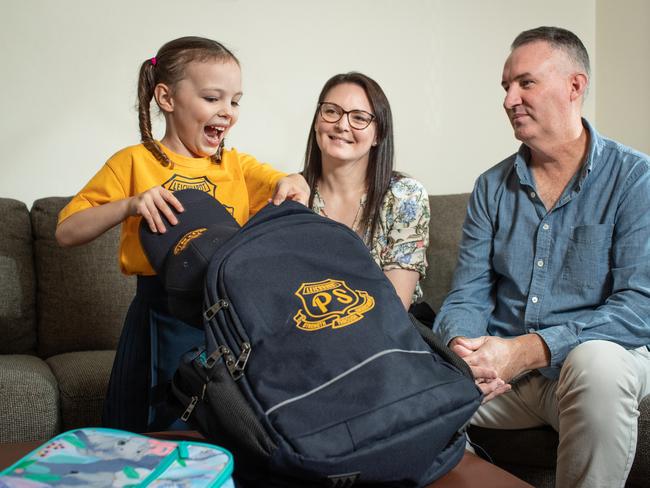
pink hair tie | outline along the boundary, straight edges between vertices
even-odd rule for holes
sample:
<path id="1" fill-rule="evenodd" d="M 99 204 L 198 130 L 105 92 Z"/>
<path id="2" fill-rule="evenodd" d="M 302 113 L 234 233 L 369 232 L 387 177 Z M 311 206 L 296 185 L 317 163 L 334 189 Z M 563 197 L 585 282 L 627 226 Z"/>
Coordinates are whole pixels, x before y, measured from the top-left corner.
<path id="1" fill-rule="evenodd" d="M 156 66 L 157 62 L 157 60 L 155 56 L 151 58 L 150 61 L 153 66 Z"/>

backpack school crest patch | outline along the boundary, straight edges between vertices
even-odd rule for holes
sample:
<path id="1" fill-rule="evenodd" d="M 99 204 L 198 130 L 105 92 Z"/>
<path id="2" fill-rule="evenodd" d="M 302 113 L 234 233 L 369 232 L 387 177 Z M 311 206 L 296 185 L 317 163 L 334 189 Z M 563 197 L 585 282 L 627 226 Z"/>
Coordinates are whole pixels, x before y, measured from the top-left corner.
<path id="1" fill-rule="evenodd" d="M 294 320 L 298 328 L 307 331 L 314 331 L 329 327 L 336 329 L 350 325 L 362 319 L 365 313 L 374 308 L 375 302 L 373 297 L 363 290 L 352 290 L 343 280 L 327 279 L 317 282 L 303 283 L 295 293 L 302 303 L 302 309 L 295 314 Z"/>

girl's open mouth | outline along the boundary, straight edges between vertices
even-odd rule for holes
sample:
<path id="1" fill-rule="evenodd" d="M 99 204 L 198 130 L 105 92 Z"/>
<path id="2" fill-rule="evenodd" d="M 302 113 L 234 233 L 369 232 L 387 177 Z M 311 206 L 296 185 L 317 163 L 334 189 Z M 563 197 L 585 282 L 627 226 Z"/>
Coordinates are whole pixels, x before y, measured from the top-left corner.
<path id="1" fill-rule="evenodd" d="M 204 127 L 204 132 L 208 141 L 210 145 L 212 145 L 216 147 L 219 146 L 223 139 L 224 134 L 226 128 L 222 126 L 212 125 L 208 125 Z"/>

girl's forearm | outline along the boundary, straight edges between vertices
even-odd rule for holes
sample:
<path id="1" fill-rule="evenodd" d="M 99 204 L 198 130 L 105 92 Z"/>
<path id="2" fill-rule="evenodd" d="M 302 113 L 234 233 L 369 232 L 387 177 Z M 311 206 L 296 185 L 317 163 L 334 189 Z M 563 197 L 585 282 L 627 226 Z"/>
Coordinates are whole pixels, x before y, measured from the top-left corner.
<path id="1" fill-rule="evenodd" d="M 73 214 L 60 223 L 56 228 L 55 237 L 59 245 L 63 247 L 70 247 L 88 243 L 127 218 L 130 214 L 130 202 L 132 197 L 110 202 L 99 206 L 86 209 Z"/>

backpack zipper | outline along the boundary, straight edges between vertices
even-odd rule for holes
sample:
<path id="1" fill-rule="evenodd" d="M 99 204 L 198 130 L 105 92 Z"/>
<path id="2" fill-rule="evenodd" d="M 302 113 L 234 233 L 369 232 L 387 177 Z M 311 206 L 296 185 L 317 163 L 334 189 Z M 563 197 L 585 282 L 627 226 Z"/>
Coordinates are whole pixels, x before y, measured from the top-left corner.
<path id="1" fill-rule="evenodd" d="M 210 369 L 218 359 L 223 355 L 225 364 L 232 378 L 236 381 L 242 377 L 252 350 L 251 344 L 243 337 L 237 326 L 233 317 L 233 313 L 229 313 L 230 303 L 224 290 L 217 290 L 217 294 L 226 297 L 219 299 L 203 313 L 204 317 L 208 322 L 214 320 L 222 335 L 225 343 L 231 342 L 240 351 L 235 360 L 236 351 L 224 344 L 219 346 L 215 352 L 208 359 L 206 364 Z M 219 276 L 218 283 L 224 281 L 221 279 L 223 272 L 223 264 L 227 260 L 227 256 L 222 259 L 222 266 L 219 267 Z M 219 311 L 224 311 L 220 321 L 217 315 Z M 219 327 L 221 322 L 222 327 Z"/>
<path id="2" fill-rule="evenodd" d="M 248 359 L 249 359 L 252 348 L 249 342 L 243 342 L 241 345 L 241 354 L 235 359 L 233 352 L 228 347 L 224 345 L 219 346 L 205 361 L 205 366 L 210 370 L 222 356 L 224 358 L 224 362 L 231 376 L 236 381 L 243 376 Z"/>

